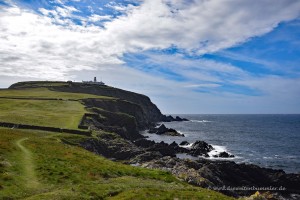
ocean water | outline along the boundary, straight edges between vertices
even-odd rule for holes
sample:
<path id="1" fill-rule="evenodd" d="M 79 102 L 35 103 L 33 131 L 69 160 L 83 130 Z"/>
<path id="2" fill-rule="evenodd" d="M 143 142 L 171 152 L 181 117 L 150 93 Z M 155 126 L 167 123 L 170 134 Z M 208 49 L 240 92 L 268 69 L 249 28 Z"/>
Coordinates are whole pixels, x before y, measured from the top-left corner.
<path id="1" fill-rule="evenodd" d="M 176 129 L 187 137 L 179 137 L 161 136 L 153 134 L 146 134 L 151 140 L 160 141 L 164 141 L 170 143 L 174 141 L 179 143 L 185 140 L 191 143 L 197 140 L 202 140 L 212 145 L 216 150 L 210 153 L 211 157 L 207 159 L 217 159 L 212 157 L 215 154 L 224 150 L 236 156 L 235 158 L 228 158 L 238 163 L 250 163 L 258 165 L 262 167 L 268 167 L 276 169 L 282 169 L 289 173 L 300 173 L 300 115 L 178 115 L 184 117 L 192 121 L 184 122 L 172 122 L 164 123 L 167 127 Z M 180 157 L 187 157 L 184 155 L 177 155 Z"/>

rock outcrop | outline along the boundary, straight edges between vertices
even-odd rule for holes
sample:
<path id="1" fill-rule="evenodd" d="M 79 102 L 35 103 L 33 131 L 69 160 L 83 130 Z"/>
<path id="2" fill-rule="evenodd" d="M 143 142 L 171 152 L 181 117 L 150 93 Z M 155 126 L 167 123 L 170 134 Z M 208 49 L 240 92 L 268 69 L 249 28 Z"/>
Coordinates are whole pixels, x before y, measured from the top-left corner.
<path id="1" fill-rule="evenodd" d="M 184 146 L 186 146 L 190 144 L 190 143 L 186 141 L 182 141 L 179 145 Z"/>
<path id="2" fill-rule="evenodd" d="M 209 157 L 208 154 L 209 152 L 213 150 L 213 147 L 207 143 L 203 141 L 195 141 L 197 142 L 193 143 L 190 149 L 189 154 L 193 156 L 202 156 Z"/>
<path id="3" fill-rule="evenodd" d="M 168 128 L 163 124 L 162 124 L 157 128 L 150 128 L 148 132 L 148 133 L 152 133 L 160 135 L 175 136 L 185 137 L 184 136 L 184 135 L 178 132 L 174 129 L 170 128 Z"/>
<path id="4" fill-rule="evenodd" d="M 276 170 L 258 167 L 259 166 L 248 164 L 237 164 L 233 162 L 225 161 L 212 161 L 204 159 L 194 160 L 184 159 L 180 159 L 172 157 L 163 157 L 152 161 L 144 162 L 141 166 L 154 169 L 162 169 L 170 172 L 179 178 L 185 180 L 191 184 L 217 190 L 225 194 L 236 197 L 241 196 L 248 196 L 257 191 L 267 190 L 266 187 L 278 189 L 275 191 L 269 191 L 281 197 L 277 199 L 293 199 L 290 194 L 300 194 L 300 174 L 287 174 L 281 170 Z M 279 190 L 280 187 L 283 190 Z"/>
<path id="5" fill-rule="evenodd" d="M 215 157 L 218 158 L 216 157 L 223 158 L 231 158 L 236 157 L 234 155 L 230 154 L 229 153 L 224 151 L 225 152 L 221 152 L 217 155 L 214 155 L 214 157 Z"/>
<path id="6" fill-rule="evenodd" d="M 160 121 L 165 122 L 180 121 L 190 121 L 188 119 L 179 117 L 180 116 L 176 116 L 174 119 L 174 117 L 170 115 L 166 116 L 167 115 L 162 115 L 160 119 Z"/>
<path id="7" fill-rule="evenodd" d="M 123 138 L 116 134 L 112 133 L 100 132 L 96 133 L 94 133 L 98 135 L 96 138 L 91 138 L 81 142 L 80 146 L 90 151 L 103 156 L 111 159 L 122 160 L 128 160 L 133 158 L 136 156 L 146 153 L 144 149 L 138 147 L 131 142 Z"/>

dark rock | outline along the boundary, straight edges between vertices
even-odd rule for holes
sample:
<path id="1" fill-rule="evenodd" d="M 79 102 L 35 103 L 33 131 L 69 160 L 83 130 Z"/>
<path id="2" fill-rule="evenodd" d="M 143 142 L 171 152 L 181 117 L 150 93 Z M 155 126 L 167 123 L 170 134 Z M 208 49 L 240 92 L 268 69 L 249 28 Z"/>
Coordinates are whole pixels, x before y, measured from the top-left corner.
<path id="1" fill-rule="evenodd" d="M 189 150 L 185 148 L 181 147 L 174 141 L 175 142 L 172 142 L 169 146 L 173 148 L 174 149 L 176 153 L 185 153 L 189 152 Z"/>
<path id="2" fill-rule="evenodd" d="M 155 144 L 146 150 L 151 151 L 156 151 L 160 152 L 163 156 L 168 156 L 175 157 L 177 152 L 176 151 L 173 147 L 162 141 L 163 142 L 157 143 L 155 143 Z"/>
<path id="3" fill-rule="evenodd" d="M 178 116 L 177 116 L 174 118 L 173 116 L 169 115 L 170 116 L 162 115 L 161 120 L 162 122 L 166 122 L 179 121 L 189 121 L 189 120 L 185 118 L 181 118 Z"/>
<path id="4" fill-rule="evenodd" d="M 186 137 L 183 135 L 185 134 L 182 134 L 173 129 L 168 129 L 167 131 L 163 133 L 163 135 L 172 136 Z"/>
<path id="5" fill-rule="evenodd" d="M 170 128 L 168 128 L 163 124 L 162 124 L 157 128 L 150 128 L 148 132 L 149 133 L 155 133 L 159 135 L 177 136 L 178 136 L 185 137 L 183 136 L 185 135 L 181 134 L 174 129 Z"/>
<path id="6" fill-rule="evenodd" d="M 189 120 L 185 118 L 181 118 L 178 116 L 176 116 L 175 121 L 189 121 Z"/>
<path id="7" fill-rule="evenodd" d="M 161 117 L 161 121 L 164 122 L 170 122 L 175 121 L 173 117 L 169 115 L 170 116 L 162 115 Z"/>
<path id="8" fill-rule="evenodd" d="M 152 141 L 144 139 L 140 139 L 133 141 L 134 144 L 141 147 L 147 148 L 152 146 L 156 143 L 153 141 Z"/>
<path id="9" fill-rule="evenodd" d="M 167 127 L 163 124 L 159 126 L 156 130 L 157 130 L 156 133 L 156 134 L 160 135 L 163 134 L 169 130 L 170 129 L 166 128 Z"/>
<path id="10" fill-rule="evenodd" d="M 208 153 L 204 153 L 203 155 L 206 159 L 207 158 L 209 157 Z"/>
<path id="11" fill-rule="evenodd" d="M 113 139 L 109 139 L 101 138 L 100 137 L 96 139 L 92 138 L 88 139 L 83 142 L 81 142 L 80 146 L 90 151 L 108 158 L 114 158 L 117 160 L 128 160 L 136 156 L 144 153 L 145 151 L 132 143 L 122 138 L 118 137 L 117 137 Z"/>
<path id="12" fill-rule="evenodd" d="M 174 140 L 170 145 L 170 146 L 175 147 L 180 147 L 178 145 Z"/>
<path id="13" fill-rule="evenodd" d="M 203 141 L 196 141 L 191 147 L 189 154 L 193 156 L 208 156 L 208 154 L 207 153 L 211 151 L 212 149 L 213 151 L 213 147 L 207 143 Z"/>
<path id="14" fill-rule="evenodd" d="M 150 128 L 148 131 L 148 133 L 156 133 L 157 132 L 157 128 Z"/>
<path id="15" fill-rule="evenodd" d="M 163 157 L 144 163 L 143 167 L 161 169 L 169 171 L 174 175 L 181 179 L 182 179 L 191 184 L 203 187 L 213 188 L 232 187 L 230 188 L 236 187 L 255 188 L 261 187 L 285 188 L 286 190 L 270 191 L 268 192 L 273 192 L 279 197 L 274 199 L 298 199 L 290 197 L 295 194 L 300 194 L 300 174 L 287 174 L 281 170 L 276 170 L 258 167 L 259 166 L 248 164 L 236 164 L 235 162 L 223 161 L 212 161 L 205 159 L 194 160 L 173 158 L 167 157 Z M 251 195 L 256 192 L 252 189 L 246 190 L 219 190 L 219 192 L 235 197 Z"/>
<path id="16" fill-rule="evenodd" d="M 204 178 L 210 181 L 214 186 L 221 187 L 224 185 L 234 187 L 238 186 L 251 187 L 279 187 L 281 186 L 286 188 L 286 191 L 281 192 L 288 193 L 300 193 L 300 174 L 285 174 L 285 172 L 281 170 L 276 170 L 258 167 L 258 166 L 250 164 L 237 164 L 233 162 L 223 161 L 219 161 L 217 162 L 209 162 L 202 167 L 199 171 L 199 174 Z M 238 191 L 232 191 L 232 192 L 239 195 L 249 195 L 254 192 L 250 190 L 246 190 Z M 220 191 L 225 193 L 227 191 Z"/>
<path id="17" fill-rule="evenodd" d="M 190 144 L 190 143 L 186 141 L 182 141 L 180 144 L 181 146 L 185 146 Z"/>
<path id="18" fill-rule="evenodd" d="M 228 153 L 224 151 L 225 152 L 221 152 L 217 155 L 215 155 L 212 157 L 219 158 L 217 157 L 222 158 L 232 158 L 235 156 L 233 155 Z"/>

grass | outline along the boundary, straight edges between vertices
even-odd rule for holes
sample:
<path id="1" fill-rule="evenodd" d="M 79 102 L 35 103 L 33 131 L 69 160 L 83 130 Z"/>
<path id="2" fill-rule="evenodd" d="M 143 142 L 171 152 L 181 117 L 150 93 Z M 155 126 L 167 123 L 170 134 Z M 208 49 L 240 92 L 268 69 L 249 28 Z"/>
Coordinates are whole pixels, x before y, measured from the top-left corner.
<path id="1" fill-rule="evenodd" d="M 0 128 L 0 199 L 177 199 L 233 199 L 219 193 L 186 184 L 179 181 L 170 174 L 166 172 L 135 167 L 111 161 L 87 151 L 79 147 L 64 144 L 59 140 L 62 138 L 73 138 L 84 139 L 83 136 L 76 136 L 68 134 L 54 134 L 49 132 L 39 131 L 19 130 Z M 25 165 L 29 165 L 34 170 L 34 174 L 39 184 L 35 187 L 29 187 L 28 172 Z M 23 162 L 26 157 L 30 161 Z M 19 145 L 26 149 L 22 149 Z"/>
<path id="2" fill-rule="evenodd" d="M 94 95 L 90 94 L 76 93 L 71 93 L 55 91 L 50 90 L 46 88 L 31 88 L 27 89 L 1 89 L 0 92 L 0 97 L 21 98 L 46 98 L 65 99 L 63 100 L 70 99 L 75 99 L 75 100 L 87 98 L 99 98 L 104 99 L 102 98 L 109 99 L 115 99 L 111 97 L 110 97 Z"/>
<path id="3" fill-rule="evenodd" d="M 74 101 L 64 101 L 42 100 L 34 100 L 4 99 L 0 99 L 0 122 L 7 122 L 25 124 L 44 126 L 49 126 L 61 128 L 77 129 L 79 123 L 84 113 L 86 112 L 84 106 L 80 102 Z"/>

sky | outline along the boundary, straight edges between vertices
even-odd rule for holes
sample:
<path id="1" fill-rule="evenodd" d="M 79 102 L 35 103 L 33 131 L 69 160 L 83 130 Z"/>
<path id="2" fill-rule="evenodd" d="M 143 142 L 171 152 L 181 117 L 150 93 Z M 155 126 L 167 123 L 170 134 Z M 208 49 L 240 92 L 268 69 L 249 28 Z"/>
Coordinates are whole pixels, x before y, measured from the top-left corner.
<path id="1" fill-rule="evenodd" d="M 92 80 L 94 76 L 111 86 L 144 94 L 150 97 L 163 113 L 190 114 L 291 114 L 300 113 L 300 0 L 294 0 L 168 0 L 120 0 L 116 1 L 102 0 L 0 0 L 0 88 L 5 88 L 16 82 L 34 80 L 71 80 L 75 81 Z"/>

